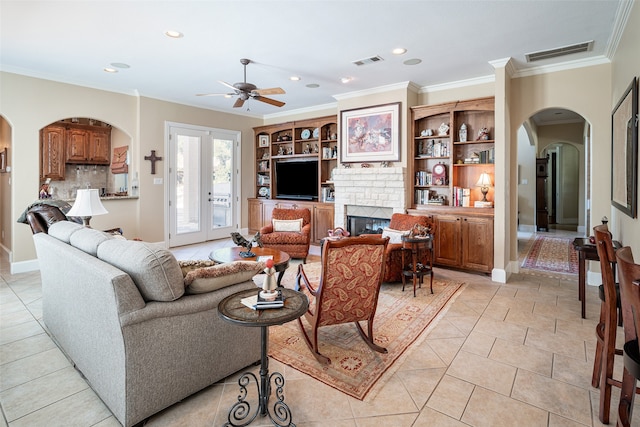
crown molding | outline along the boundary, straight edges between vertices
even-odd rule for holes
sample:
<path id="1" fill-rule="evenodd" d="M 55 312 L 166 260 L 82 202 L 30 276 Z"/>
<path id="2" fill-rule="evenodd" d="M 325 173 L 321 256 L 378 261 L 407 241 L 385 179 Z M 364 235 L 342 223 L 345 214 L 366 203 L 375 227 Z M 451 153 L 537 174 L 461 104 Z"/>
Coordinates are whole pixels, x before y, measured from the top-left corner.
<path id="1" fill-rule="evenodd" d="M 489 76 L 484 76 L 462 80 L 451 82 L 444 83 L 435 85 L 425 86 L 420 89 L 418 93 L 422 94 L 426 93 L 435 92 L 478 85 L 482 84 L 493 83 L 495 82 L 495 75 L 487 75 Z"/>
<path id="2" fill-rule="evenodd" d="M 333 95 L 334 98 L 339 101 L 349 99 L 356 98 L 368 95 L 377 94 L 387 92 L 394 90 L 405 89 L 411 89 L 418 86 L 409 81 L 405 81 L 388 85 L 376 87 L 368 89 L 344 93 L 342 94 Z"/>
<path id="3" fill-rule="evenodd" d="M 599 57 L 582 59 L 560 63 L 561 64 L 546 65 L 518 70 L 512 77 L 517 78 L 525 77 L 544 74 L 592 66 L 606 64 L 610 64 L 611 60 L 604 56 L 597 56 Z"/>
<path id="4" fill-rule="evenodd" d="M 617 49 L 625 28 L 635 0 L 631 0 L 629 1 L 623 1 L 619 4 L 610 38 L 605 49 L 605 55 L 608 59 L 612 59 Z"/>

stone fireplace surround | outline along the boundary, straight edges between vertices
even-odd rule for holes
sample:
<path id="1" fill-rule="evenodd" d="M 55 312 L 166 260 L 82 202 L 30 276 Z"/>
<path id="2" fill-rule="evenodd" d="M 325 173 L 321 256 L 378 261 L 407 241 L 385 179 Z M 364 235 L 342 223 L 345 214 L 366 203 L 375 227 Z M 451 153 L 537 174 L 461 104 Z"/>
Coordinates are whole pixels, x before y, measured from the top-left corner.
<path id="1" fill-rule="evenodd" d="M 406 189 L 405 183 L 406 175 L 406 169 L 401 167 L 374 167 L 362 168 L 358 163 L 350 168 L 340 167 L 333 170 L 332 175 L 335 190 L 334 215 L 334 226 L 347 229 L 347 216 L 354 216 L 385 219 L 389 219 L 393 213 L 405 213 Z"/>

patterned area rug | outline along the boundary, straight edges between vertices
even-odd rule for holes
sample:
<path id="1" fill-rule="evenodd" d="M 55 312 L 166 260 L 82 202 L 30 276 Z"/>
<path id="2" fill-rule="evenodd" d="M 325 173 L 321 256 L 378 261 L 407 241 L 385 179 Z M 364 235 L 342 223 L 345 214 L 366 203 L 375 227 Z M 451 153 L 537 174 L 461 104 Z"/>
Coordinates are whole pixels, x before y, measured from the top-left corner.
<path id="1" fill-rule="evenodd" d="M 383 284 L 380 295 L 374 323 L 374 337 L 377 344 L 387 348 L 388 354 L 382 354 L 371 350 L 357 332 L 357 328 L 352 324 L 328 326 L 320 329 L 319 340 L 320 352 L 331 359 L 331 365 L 321 365 L 314 357 L 305 342 L 296 320 L 283 325 L 270 327 L 269 354 L 275 359 L 311 376 L 328 385 L 362 401 L 385 372 L 393 371 L 393 365 L 403 354 L 408 347 L 436 324 L 439 318 L 462 289 L 464 283 L 434 279 L 433 287 L 434 294 L 429 294 L 428 281 L 425 277 L 425 283 L 414 298 L 411 286 L 407 286 L 403 293 L 401 284 Z M 321 263 L 313 263 L 304 265 L 305 272 L 312 282 L 319 277 Z M 295 274 L 298 268 L 289 268 L 283 277 L 282 286 L 293 288 L 295 284 Z M 303 318 L 303 324 L 308 328 L 308 323 Z M 362 326 L 366 331 L 366 323 Z"/>
<path id="2" fill-rule="evenodd" d="M 522 267 L 529 269 L 569 274 L 578 274 L 578 254 L 574 249 L 572 243 L 574 238 L 553 237 L 537 235 L 522 263 Z"/>

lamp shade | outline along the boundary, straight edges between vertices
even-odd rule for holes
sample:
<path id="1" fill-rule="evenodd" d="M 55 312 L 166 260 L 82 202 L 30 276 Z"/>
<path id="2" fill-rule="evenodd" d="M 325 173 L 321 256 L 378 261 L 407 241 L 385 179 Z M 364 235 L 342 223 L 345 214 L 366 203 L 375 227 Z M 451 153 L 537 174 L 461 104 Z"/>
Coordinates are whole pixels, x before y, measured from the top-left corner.
<path id="1" fill-rule="evenodd" d="M 477 180 L 476 186 L 481 187 L 488 187 L 492 185 L 492 183 L 491 178 L 489 174 L 485 172 L 483 172 L 480 176 L 478 182 Z"/>
<path id="2" fill-rule="evenodd" d="M 74 203 L 71 209 L 67 212 L 67 216 L 85 217 L 89 217 L 97 215 L 107 214 L 108 212 L 101 203 L 98 191 L 98 189 L 79 189 Z"/>

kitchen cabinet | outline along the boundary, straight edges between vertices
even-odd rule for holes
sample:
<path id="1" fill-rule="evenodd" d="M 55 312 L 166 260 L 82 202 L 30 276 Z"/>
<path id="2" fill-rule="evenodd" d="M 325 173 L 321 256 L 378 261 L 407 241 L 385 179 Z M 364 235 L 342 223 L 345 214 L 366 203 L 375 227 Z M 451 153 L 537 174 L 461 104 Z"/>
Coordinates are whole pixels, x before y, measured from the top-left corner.
<path id="1" fill-rule="evenodd" d="M 49 178 L 53 181 L 65 180 L 65 128 L 62 126 L 52 125 L 44 128 L 40 131 L 40 180 L 42 181 Z"/>
<path id="2" fill-rule="evenodd" d="M 66 130 L 66 150 L 67 152 L 66 163 L 106 165 L 110 164 L 110 152 L 111 148 L 110 139 L 110 128 L 106 128 L 86 125 L 67 125 Z"/>

